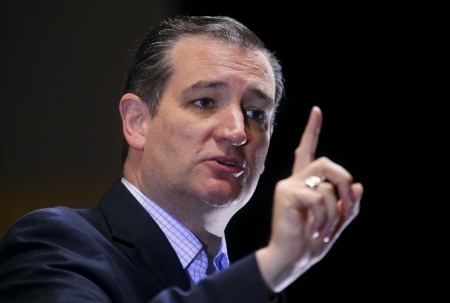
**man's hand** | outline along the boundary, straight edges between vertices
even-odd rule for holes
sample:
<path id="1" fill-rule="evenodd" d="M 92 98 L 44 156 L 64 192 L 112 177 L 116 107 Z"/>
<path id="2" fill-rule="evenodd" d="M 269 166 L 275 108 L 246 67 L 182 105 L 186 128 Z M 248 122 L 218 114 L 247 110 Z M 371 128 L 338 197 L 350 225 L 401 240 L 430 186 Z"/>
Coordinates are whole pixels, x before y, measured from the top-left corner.
<path id="1" fill-rule="evenodd" d="M 360 183 L 353 183 L 353 176 L 342 167 L 326 158 L 315 159 L 315 154 L 322 122 L 322 113 L 318 107 L 313 107 L 306 127 L 298 147 L 295 152 L 295 160 L 291 177 L 278 182 L 275 187 L 271 237 L 268 246 L 257 251 L 256 255 L 262 275 L 269 289 L 274 292 L 280 292 L 294 281 L 313 265 L 322 259 L 345 228 L 356 216 L 359 211 L 359 204 L 364 190 Z M 311 188 L 304 183 L 309 176 L 319 176 L 322 181 L 317 187 Z"/>

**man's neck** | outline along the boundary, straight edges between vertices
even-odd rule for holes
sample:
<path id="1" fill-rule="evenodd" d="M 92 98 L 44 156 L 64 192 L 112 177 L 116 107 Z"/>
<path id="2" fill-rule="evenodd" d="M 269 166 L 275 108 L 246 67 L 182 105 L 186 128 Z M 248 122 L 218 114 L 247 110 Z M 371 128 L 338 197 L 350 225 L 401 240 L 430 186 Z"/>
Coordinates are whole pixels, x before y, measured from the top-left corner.
<path id="1" fill-rule="evenodd" d="M 216 257 L 222 238 L 224 235 L 224 231 L 231 215 L 227 215 L 225 210 L 212 211 L 205 209 L 207 207 L 201 206 L 198 208 L 193 209 L 185 206 L 193 204 L 180 202 L 181 203 L 170 203 L 169 205 L 155 201 L 156 203 L 181 223 L 191 232 L 192 232 L 203 245 L 204 249 L 208 256 L 208 259 Z M 178 207 L 178 205 L 183 205 L 183 207 Z"/>
<path id="2" fill-rule="evenodd" d="M 190 198 L 185 196 L 181 197 L 173 193 L 167 193 L 164 195 L 146 191 L 146 187 L 140 182 L 141 178 L 132 171 L 124 169 L 124 178 L 156 204 L 172 216 L 182 224 L 193 234 L 194 234 L 203 245 L 209 259 L 214 257 L 217 253 L 226 226 L 231 218 L 237 210 L 232 207 L 215 207 L 203 202 L 196 198 Z"/>

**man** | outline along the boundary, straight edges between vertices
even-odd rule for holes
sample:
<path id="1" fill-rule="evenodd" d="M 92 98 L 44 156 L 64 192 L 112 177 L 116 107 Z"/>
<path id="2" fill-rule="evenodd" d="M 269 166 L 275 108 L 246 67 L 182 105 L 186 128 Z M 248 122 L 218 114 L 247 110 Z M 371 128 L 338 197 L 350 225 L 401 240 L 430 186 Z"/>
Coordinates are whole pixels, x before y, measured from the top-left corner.
<path id="1" fill-rule="evenodd" d="M 239 22 L 227 17 L 181 17 L 166 21 L 149 33 L 137 53 L 128 74 L 125 91 L 119 105 L 125 143 L 123 177 L 117 181 L 96 206 L 87 209 L 75 210 L 62 207 L 35 211 L 23 217 L 13 224 L 0 242 L 0 302 L 268 302 L 278 300 L 277 295 L 325 255 L 342 231 L 357 214 L 363 189 L 344 168 L 325 158 L 314 159 L 322 118 L 320 108 L 314 107 L 296 153 L 292 176 L 277 183 L 274 195 L 274 206 L 271 238 L 267 246 L 229 266 L 224 231 L 231 217 L 250 200 L 263 170 L 278 103 L 284 93 L 280 64 L 255 35 Z"/>

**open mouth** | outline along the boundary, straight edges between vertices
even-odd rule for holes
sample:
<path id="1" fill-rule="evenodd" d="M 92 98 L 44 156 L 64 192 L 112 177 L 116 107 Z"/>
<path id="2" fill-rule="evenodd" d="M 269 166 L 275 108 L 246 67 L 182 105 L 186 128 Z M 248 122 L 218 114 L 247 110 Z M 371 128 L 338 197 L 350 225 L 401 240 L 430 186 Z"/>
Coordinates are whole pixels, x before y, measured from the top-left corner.
<path id="1" fill-rule="evenodd" d="M 236 167 L 236 162 L 232 162 L 216 160 L 217 162 L 223 165 L 232 167 Z"/>

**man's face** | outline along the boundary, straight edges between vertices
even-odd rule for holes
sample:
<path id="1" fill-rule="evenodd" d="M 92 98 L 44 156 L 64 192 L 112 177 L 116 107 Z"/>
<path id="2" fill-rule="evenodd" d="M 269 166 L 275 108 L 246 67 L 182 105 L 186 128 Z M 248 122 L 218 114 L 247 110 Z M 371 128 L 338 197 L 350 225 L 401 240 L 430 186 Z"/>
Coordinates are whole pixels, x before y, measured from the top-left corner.
<path id="1" fill-rule="evenodd" d="M 166 199 L 170 199 L 177 203 L 186 203 L 194 201 L 216 206 L 243 205 L 249 200 L 254 191 L 260 175 L 263 171 L 272 129 L 271 118 L 274 113 L 275 82 L 272 70 L 266 58 L 261 52 L 249 50 L 205 37 L 184 38 L 175 46 L 172 59 L 174 71 L 165 88 L 157 114 L 146 121 L 145 144 L 142 159 L 142 177 L 144 193 L 156 202 Z"/>

